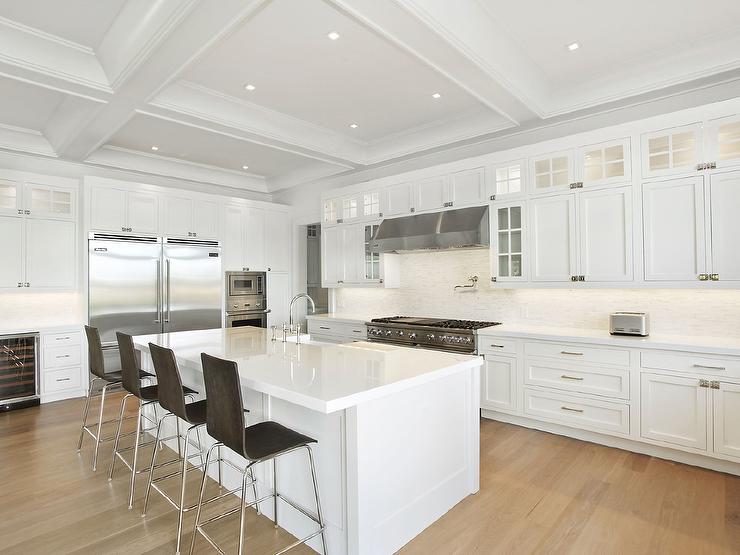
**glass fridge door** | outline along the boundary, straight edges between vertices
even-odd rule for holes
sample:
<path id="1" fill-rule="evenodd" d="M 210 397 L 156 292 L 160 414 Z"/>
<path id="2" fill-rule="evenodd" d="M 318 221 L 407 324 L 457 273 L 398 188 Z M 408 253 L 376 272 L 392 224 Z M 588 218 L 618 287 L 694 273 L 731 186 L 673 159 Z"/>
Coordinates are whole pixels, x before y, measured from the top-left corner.
<path id="1" fill-rule="evenodd" d="M 25 335 L 23 336 L 0 336 L 0 401 L 33 397 L 37 395 L 36 376 L 36 343 L 37 339 L 35 335 Z"/>

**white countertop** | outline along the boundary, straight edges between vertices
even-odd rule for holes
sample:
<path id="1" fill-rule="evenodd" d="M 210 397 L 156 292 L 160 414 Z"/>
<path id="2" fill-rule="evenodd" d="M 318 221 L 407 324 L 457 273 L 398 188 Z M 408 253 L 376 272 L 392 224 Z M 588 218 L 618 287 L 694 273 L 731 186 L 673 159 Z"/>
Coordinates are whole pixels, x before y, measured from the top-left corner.
<path id="1" fill-rule="evenodd" d="M 356 324 L 357 323 L 366 323 L 377 316 L 369 316 L 365 314 L 346 313 L 340 312 L 333 312 L 335 313 L 312 314 L 307 314 L 306 319 L 327 320 L 342 323 Z"/>
<path id="2" fill-rule="evenodd" d="M 711 337 L 658 334 L 652 334 L 647 337 L 613 336 L 606 330 L 597 330 L 574 328 L 531 326 L 516 324 L 505 324 L 477 330 L 478 335 L 489 337 L 502 337 L 551 340 L 570 342 L 601 344 L 631 348 L 680 350 L 713 354 L 722 354 L 736 356 L 740 356 L 740 337 Z"/>
<path id="3" fill-rule="evenodd" d="M 338 345 L 318 343 L 299 344 L 270 340 L 270 331 L 261 328 L 243 327 L 136 336 L 133 343 L 147 353 L 149 342 L 173 349 L 180 367 L 202 371 L 200 357 L 201 352 L 238 362 L 242 386 L 324 413 L 330 413 L 416 386 L 461 371 L 483 365 L 481 357 L 363 342 L 358 342 Z"/>

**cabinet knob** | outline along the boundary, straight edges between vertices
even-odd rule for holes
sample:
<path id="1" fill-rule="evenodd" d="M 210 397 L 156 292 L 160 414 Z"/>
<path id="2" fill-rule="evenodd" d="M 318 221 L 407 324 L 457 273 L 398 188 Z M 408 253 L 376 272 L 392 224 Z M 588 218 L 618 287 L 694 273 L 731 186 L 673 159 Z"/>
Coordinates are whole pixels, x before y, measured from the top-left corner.
<path id="1" fill-rule="evenodd" d="M 715 281 L 719 281 L 720 279 L 719 274 L 714 273 L 709 275 L 710 280 Z"/>
<path id="2" fill-rule="evenodd" d="M 29 282 L 25 282 L 24 286 L 26 287 L 30 287 L 30 283 Z"/>
<path id="3" fill-rule="evenodd" d="M 17 285 L 17 287 L 23 287 L 23 286 L 22 282 L 18 282 Z"/>
<path id="4" fill-rule="evenodd" d="M 701 281 L 708 281 L 709 279 L 709 275 L 705 273 L 703 273 L 698 275 L 698 280 Z"/>
<path id="5" fill-rule="evenodd" d="M 20 216 L 21 215 L 25 212 L 21 209 L 18 209 L 17 212 Z"/>
<path id="6" fill-rule="evenodd" d="M 269 267 L 268 266 L 267 271 L 271 271 L 271 267 Z"/>
<path id="7" fill-rule="evenodd" d="M 127 231 L 127 228 L 126 227 L 121 227 L 121 231 L 125 231 L 123 232 Z"/>
<path id="8" fill-rule="evenodd" d="M 31 211 L 30 210 L 26 210 L 24 211 L 26 215 L 30 215 L 31 213 Z"/>

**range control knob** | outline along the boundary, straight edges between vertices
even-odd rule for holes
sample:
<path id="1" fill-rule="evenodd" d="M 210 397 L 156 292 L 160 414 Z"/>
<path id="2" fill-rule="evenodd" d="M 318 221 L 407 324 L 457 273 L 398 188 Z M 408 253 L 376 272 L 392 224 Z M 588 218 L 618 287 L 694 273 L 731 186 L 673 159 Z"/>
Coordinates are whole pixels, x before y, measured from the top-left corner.
<path id="1" fill-rule="evenodd" d="M 468 337 L 465 339 L 465 343 L 471 344 L 472 342 L 472 338 Z"/>
<path id="2" fill-rule="evenodd" d="M 404 332 L 401 330 L 400 329 L 397 333 L 397 335 L 402 337 L 403 335 L 404 337 Z"/>
<path id="3" fill-rule="evenodd" d="M 233 307 L 233 308 L 238 309 L 239 307 L 239 305 L 238 304 L 234 304 Z"/>
<path id="4" fill-rule="evenodd" d="M 416 339 L 417 335 L 417 334 L 413 332 L 409 334 L 409 339 Z"/>
<path id="5" fill-rule="evenodd" d="M 435 335 L 433 334 L 427 334 L 426 336 L 427 340 L 429 340 L 431 341 L 435 340 Z"/>
<path id="6" fill-rule="evenodd" d="M 392 330 L 386 330 L 385 332 L 385 336 L 390 336 L 392 332 L 390 331 Z"/>
<path id="7" fill-rule="evenodd" d="M 446 342 L 449 341 L 449 337 L 447 336 L 441 336 L 440 339 L 442 342 Z"/>

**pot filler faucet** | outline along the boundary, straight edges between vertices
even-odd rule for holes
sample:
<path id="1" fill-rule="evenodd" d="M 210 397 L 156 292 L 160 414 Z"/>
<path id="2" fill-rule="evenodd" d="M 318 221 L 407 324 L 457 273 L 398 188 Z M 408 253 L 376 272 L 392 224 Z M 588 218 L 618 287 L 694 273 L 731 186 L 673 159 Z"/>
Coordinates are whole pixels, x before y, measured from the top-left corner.
<path id="1" fill-rule="evenodd" d="M 293 326 L 293 307 L 296 301 L 301 298 L 306 298 L 308 303 L 310 303 L 311 307 L 311 313 L 315 313 L 315 305 L 314 301 L 311 296 L 306 293 L 299 293 L 293 297 L 290 303 L 289 310 L 289 325 Z"/>

